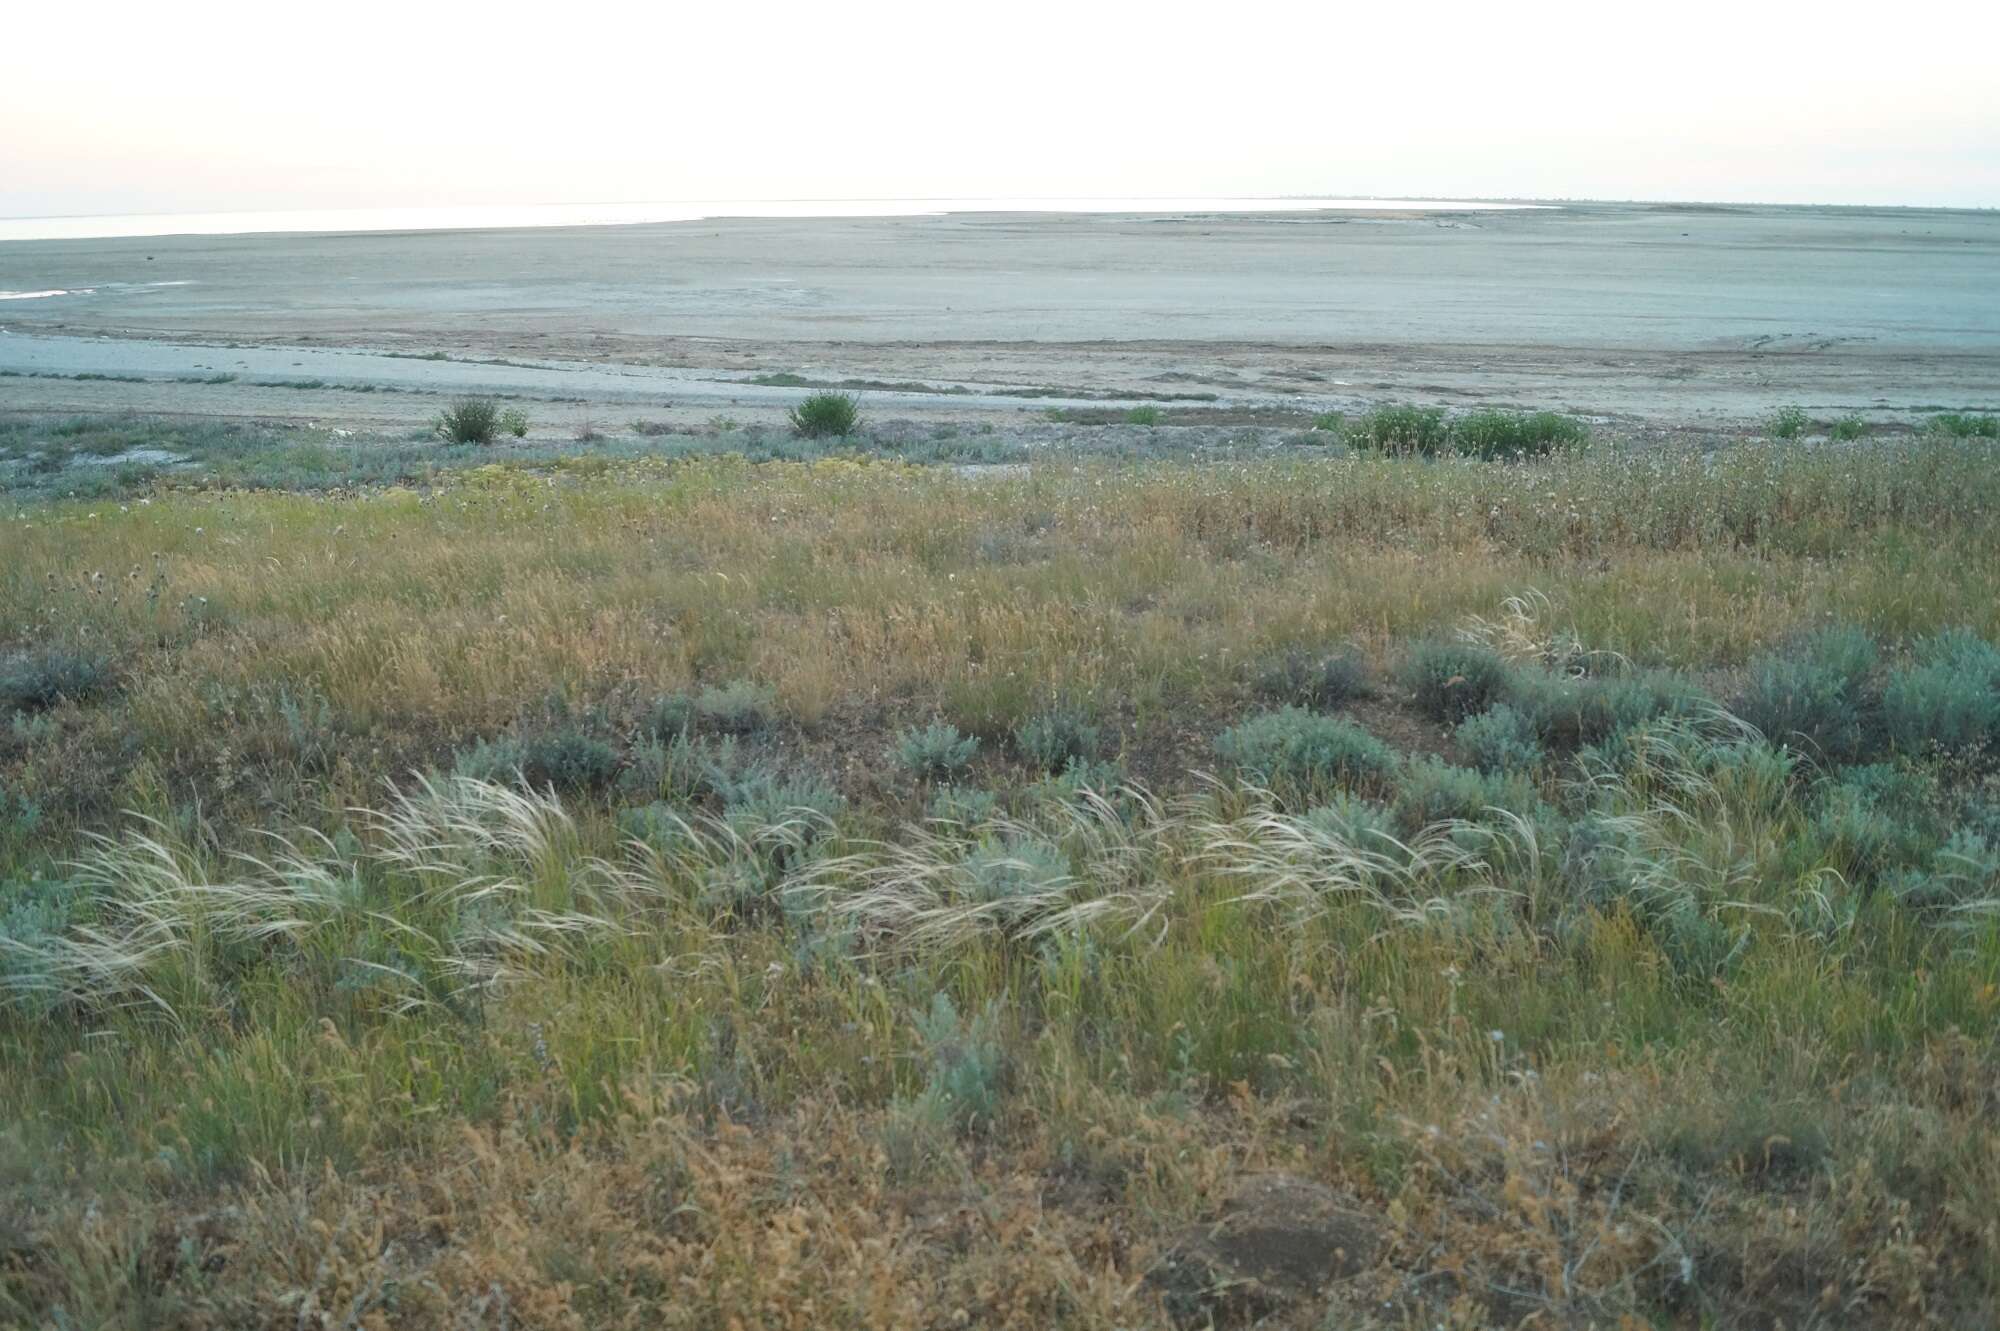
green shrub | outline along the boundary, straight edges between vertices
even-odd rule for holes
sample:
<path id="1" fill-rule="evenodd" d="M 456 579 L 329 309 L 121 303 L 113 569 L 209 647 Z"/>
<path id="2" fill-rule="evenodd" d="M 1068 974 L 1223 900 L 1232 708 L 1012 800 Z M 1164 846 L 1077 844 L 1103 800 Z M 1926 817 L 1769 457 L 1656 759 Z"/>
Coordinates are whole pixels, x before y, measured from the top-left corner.
<path id="1" fill-rule="evenodd" d="M 75 922 L 89 915 L 84 893 L 66 878 L 28 880 L 0 879 L 0 1010 L 31 1017 L 51 1017 L 65 1002 L 59 975 L 53 973 L 44 943 L 68 933 Z M 0 797 L 0 809 L 7 801 Z"/>
<path id="2" fill-rule="evenodd" d="M 1960 828 L 1931 854 L 1927 864 L 1891 875 L 1887 887 L 1892 898 L 1914 910 L 1973 914 L 1989 918 L 2000 901 L 2000 844 L 1974 828 Z"/>
<path id="3" fill-rule="evenodd" d="M 1635 835 L 1631 822 L 1609 813 L 1595 812 L 1578 817 L 1563 845 L 1558 870 L 1561 879 L 1578 901 L 1602 908 L 1627 897 L 1632 887 L 1632 868 L 1635 858 Z"/>
<path id="4" fill-rule="evenodd" d="M 734 771 L 741 765 L 736 755 L 734 737 L 724 739 L 719 745 L 696 738 L 684 728 L 641 737 L 632 747 L 619 781 L 620 790 L 632 798 L 690 803 L 716 790 L 716 773 Z"/>
<path id="5" fill-rule="evenodd" d="M 1517 457 L 1544 456 L 1556 450 L 1583 444 L 1589 437 L 1588 427 L 1581 421 L 1553 412 L 1520 413 L 1485 409 L 1462 416 L 1450 424 L 1450 451 L 1487 460 Z"/>
<path id="6" fill-rule="evenodd" d="M 859 425 L 859 400 L 844 392 L 825 391 L 812 394 L 790 411 L 789 416 L 794 433 L 804 438 L 844 437 L 853 433 Z"/>
<path id="7" fill-rule="evenodd" d="M 1515 682 L 1512 695 L 1514 705 L 1528 721 L 1540 743 L 1551 751 L 1565 752 L 1602 743 L 1625 730 L 1659 718 L 1692 716 L 1710 705 L 1710 700 L 1691 680 L 1669 671 L 1652 670 L 1621 674 L 1575 677 L 1525 671 Z"/>
<path id="8" fill-rule="evenodd" d="M 1927 865 L 1936 849 L 1950 836 L 1955 811 L 1934 773 L 1915 767 L 1869 764 L 1844 768 L 1836 776 L 1814 783 L 1810 833 L 1796 844 L 1792 867 L 1796 873 L 1831 864 L 1850 884 L 1869 889 L 1878 882 Z"/>
<path id="9" fill-rule="evenodd" d="M 980 747 L 978 737 L 963 735 L 955 726 L 941 722 L 934 722 L 925 727 L 904 729 L 897 737 L 894 753 L 899 766 L 916 775 L 934 779 L 955 775 L 970 765 Z"/>
<path id="10" fill-rule="evenodd" d="M 946 822 L 963 827 L 974 827 L 991 819 L 998 810 L 999 802 L 996 793 L 984 789 L 946 784 L 935 788 L 927 807 L 927 817 L 933 821 Z"/>
<path id="11" fill-rule="evenodd" d="M 522 772 L 531 785 L 574 791 L 600 791 L 609 787 L 616 779 L 620 762 L 618 752 L 605 741 L 579 732 L 566 730 L 532 737 L 528 742 Z"/>
<path id="12" fill-rule="evenodd" d="M 1846 767 L 1831 781 L 1824 784 L 1823 791 L 1836 789 L 1845 791 L 1874 806 L 1886 809 L 1904 821 L 1937 824 L 1944 797 L 1936 775 L 1923 769 L 1909 766 L 1875 763 Z"/>
<path id="13" fill-rule="evenodd" d="M 683 691 L 657 697 L 647 711 L 644 727 L 649 735 L 662 740 L 668 740 L 688 733 L 693 729 L 695 721 L 695 704 L 692 696 Z"/>
<path id="14" fill-rule="evenodd" d="M 1453 454 L 1489 460 L 1544 455 L 1588 442 L 1589 428 L 1582 422 L 1556 412 L 1516 412 L 1494 409 L 1481 410 L 1450 420 L 1443 409 L 1408 406 L 1381 407 L 1366 414 L 1346 428 L 1349 443 L 1391 454 L 1431 457 Z"/>
<path id="15" fill-rule="evenodd" d="M 1925 863 L 1937 845 L 1941 830 L 1930 811 L 1881 793 L 1864 780 L 1845 780 L 1825 785 L 1812 823 L 1815 845 L 1809 847 L 1811 860 L 1836 867 L 1851 885 L 1871 885 L 1891 872 Z M 1863 768 L 1854 771 L 1891 770 Z"/>
<path id="16" fill-rule="evenodd" d="M 1406 838 L 1440 822 L 1455 821 L 1478 823 L 1491 821 L 1494 807 L 1525 814 L 1537 804 L 1532 784 L 1518 775 L 1489 774 L 1449 764 L 1432 756 L 1406 764 L 1399 777 L 1390 811 L 1396 825 Z"/>
<path id="17" fill-rule="evenodd" d="M 781 776 L 763 764 L 735 762 L 733 752 L 718 757 L 707 769 L 708 790 L 720 802 L 722 821 L 736 838 L 727 857 L 704 868 L 694 885 L 695 900 L 704 907 L 741 916 L 757 911 L 790 910 L 796 903 L 786 901 L 780 891 L 788 874 L 821 850 L 845 804 L 839 793 L 814 773 L 793 770 Z M 659 850 L 671 850 L 687 836 L 679 812 L 670 804 L 658 804 L 620 816 L 620 829 Z"/>
<path id="18" fill-rule="evenodd" d="M 1809 659 L 1822 668 L 1840 675 L 1858 689 L 1872 678 L 1880 663 L 1880 651 L 1872 637 L 1860 627 L 1847 624 L 1836 624 L 1806 634 L 1797 642 L 1798 649 Z"/>
<path id="19" fill-rule="evenodd" d="M 1479 644 L 1449 641 L 1434 641 L 1416 645 L 1405 662 L 1404 675 L 1407 685 L 1414 691 L 1417 708 L 1439 722 L 1453 724 L 1480 712 L 1505 695 L 1511 683 L 1511 672 L 1505 660 L 1493 649 Z"/>
<path id="20" fill-rule="evenodd" d="M 735 680 L 722 685 L 705 688 L 691 701 L 692 722 L 703 728 L 726 734 L 749 734 L 769 727 L 775 715 L 775 698 L 770 687 L 746 680 Z"/>
<path id="21" fill-rule="evenodd" d="M 44 711 L 64 701 L 84 702 L 108 692 L 114 682 L 110 661 L 101 654 L 54 648 L 20 653 L 0 662 L 0 714 Z"/>
<path id="22" fill-rule="evenodd" d="M 1719 799 L 1736 801 L 1746 808 L 1777 815 L 1793 797 L 1793 788 L 1801 763 L 1795 751 L 1761 738 L 1742 738 L 1718 742 L 1703 742 L 1693 754 L 1692 767 L 1711 782 Z"/>
<path id="23" fill-rule="evenodd" d="M 656 851 L 670 851 L 687 843 L 687 830 L 683 812 L 667 802 L 655 801 L 645 805 L 621 809 L 616 816 L 616 824 L 622 837 L 627 841 L 638 841 Z"/>
<path id="24" fill-rule="evenodd" d="M 1335 410 L 1316 414 L 1313 419 L 1311 429 L 1317 432 L 1326 432 L 1338 435 L 1344 433 L 1345 419 L 1344 414 Z"/>
<path id="25" fill-rule="evenodd" d="M 1296 649 L 1286 652 L 1265 664 L 1256 677 L 1257 691 L 1269 699 L 1317 709 L 1334 709 L 1369 692 L 1367 665 L 1358 653 L 1349 650 L 1331 654 Z"/>
<path id="26" fill-rule="evenodd" d="M 1545 760 L 1546 754 L 1530 720 L 1515 708 L 1503 703 L 1462 721 L 1455 732 L 1456 742 L 1475 768 L 1490 773 L 1535 769 Z"/>
<path id="27" fill-rule="evenodd" d="M 296 774 L 325 772 L 334 761 L 341 740 L 332 702 L 310 683 L 297 687 L 260 681 L 240 689 L 212 681 L 199 692 L 208 715 L 205 723 L 217 733 L 235 732 L 235 745 L 247 762 L 289 768 Z"/>
<path id="28" fill-rule="evenodd" d="M 989 1128 L 997 1121 L 1008 1071 L 1005 1051 L 999 1038 L 998 1005 L 990 1005 L 970 1023 L 962 1019 L 947 994 L 937 993 L 928 1012 L 915 1019 L 929 1066 L 921 1102 L 926 1110 L 965 1129 Z"/>
<path id="29" fill-rule="evenodd" d="M 1993 439 L 2000 438 L 2000 416 L 1962 413 L 1942 413 L 1931 418 L 1930 429 L 1957 438 L 1978 438 Z"/>
<path id="30" fill-rule="evenodd" d="M 1799 405 L 1789 405 L 1780 409 L 1767 424 L 1767 432 L 1773 437 L 1781 439 L 1794 439 L 1803 435 L 1809 427 L 1810 421 L 1806 411 Z"/>
<path id="31" fill-rule="evenodd" d="M 1916 665 L 1892 675 L 1882 697 L 1884 726 L 1890 742 L 1900 751 L 1914 753 L 1936 751 L 1960 755 L 2000 751 L 2000 650 L 1964 628 L 1938 635 L 1919 645 Z"/>
<path id="32" fill-rule="evenodd" d="M 1051 895 L 1065 890 L 1074 882 L 1071 864 L 1060 848 L 1036 837 L 1014 836 L 982 842 L 971 850 L 963 862 L 965 895 L 972 901 L 985 905 L 1046 900 Z"/>
<path id="33" fill-rule="evenodd" d="M 1750 926 L 1740 920 L 1726 919 L 1707 911 L 1693 897 L 1681 896 L 1644 904 L 1637 912 L 1642 925 L 1677 977 L 1703 991 L 1735 972 L 1751 942 Z M 1768 1138 L 1765 1150 L 1772 1149 Z"/>
<path id="34" fill-rule="evenodd" d="M 1043 772 L 1060 772 L 1074 760 L 1094 758 L 1100 741 L 1099 731 L 1081 711 L 1065 707 L 1058 707 L 1041 712 L 1022 723 L 1014 733 L 1016 748 L 1028 762 Z"/>
<path id="35" fill-rule="evenodd" d="M 1303 815 L 1301 821 L 1309 828 L 1355 848 L 1379 854 L 1391 852 L 1399 839 L 1391 812 L 1382 804 L 1343 792 L 1327 802 L 1313 807 Z"/>
<path id="36" fill-rule="evenodd" d="M 1394 454 L 1434 456 L 1446 450 L 1449 442 L 1450 431 L 1442 408 L 1422 408 L 1409 405 L 1377 408 L 1363 415 L 1348 428 L 1348 439 L 1352 444 Z"/>
<path id="37" fill-rule="evenodd" d="M 803 813 L 822 826 L 835 818 L 847 807 L 844 797 L 830 784 L 815 773 L 794 771 L 781 776 L 756 763 L 737 773 L 711 770 L 711 782 L 723 803 L 725 817 L 738 829 L 766 827 L 795 820 Z M 816 829 L 808 829 L 810 837 L 818 835 Z"/>
<path id="38" fill-rule="evenodd" d="M 1060 773 L 1046 778 L 1031 787 L 1031 793 L 1037 798 L 1070 803 L 1086 792 L 1123 804 L 1119 792 L 1128 780 L 1124 768 L 1117 761 L 1101 761 L 1079 756 L 1069 760 Z"/>
<path id="39" fill-rule="evenodd" d="M 524 438 L 530 426 L 529 418 L 521 409 L 511 407 L 501 412 L 498 421 L 498 428 L 516 438 Z"/>
<path id="40" fill-rule="evenodd" d="M 610 744 L 580 731 L 567 729 L 478 741 L 472 749 L 459 752 L 454 763 L 454 774 L 505 784 L 518 780 L 533 789 L 551 788 L 571 794 L 607 790 L 619 776 L 620 756 Z"/>
<path id="41" fill-rule="evenodd" d="M 1396 755 L 1379 739 L 1350 721 L 1287 707 L 1253 716 L 1221 733 L 1214 742 L 1218 757 L 1250 776 L 1271 786 L 1310 789 L 1336 785 L 1382 784 L 1396 768 Z"/>
<path id="42" fill-rule="evenodd" d="M 0 845 L 10 836 L 31 837 L 41 825 L 44 815 L 40 801 L 23 792 L 9 790 L 5 782 L 0 782 Z M 0 883 L 0 900 L 5 900 L 5 885 Z"/>
<path id="43" fill-rule="evenodd" d="M 1604 731 L 1606 735 L 1621 729 L 1665 718 L 1689 718 L 1716 710 L 1714 699 L 1695 681 L 1671 670 L 1641 670 L 1631 673 L 1602 677 Z"/>
<path id="44" fill-rule="evenodd" d="M 441 438 L 456 444 L 491 444 L 501 424 L 500 407 L 491 397 L 468 397 L 457 400 L 436 419 L 434 430 Z"/>
<path id="45" fill-rule="evenodd" d="M 1126 423 L 1150 428 L 1159 425 L 1162 419 L 1162 413 L 1157 406 L 1143 405 L 1129 409 L 1125 414 L 1124 419 Z"/>
<path id="46" fill-rule="evenodd" d="M 1873 679 L 1879 655 L 1873 641 L 1852 626 L 1835 626 L 1809 634 L 1786 649 L 1761 656 L 1751 663 L 1748 683 L 1733 705 L 1734 713 L 1777 744 L 1796 744 L 1830 762 L 1854 762 L 1870 752 L 1876 737 L 1880 699 Z"/>
<path id="47" fill-rule="evenodd" d="M 1831 438 L 1837 441 L 1847 442 L 1857 440 L 1865 436 L 1868 430 L 1867 422 L 1857 414 L 1849 414 L 1835 420 L 1830 427 Z"/>

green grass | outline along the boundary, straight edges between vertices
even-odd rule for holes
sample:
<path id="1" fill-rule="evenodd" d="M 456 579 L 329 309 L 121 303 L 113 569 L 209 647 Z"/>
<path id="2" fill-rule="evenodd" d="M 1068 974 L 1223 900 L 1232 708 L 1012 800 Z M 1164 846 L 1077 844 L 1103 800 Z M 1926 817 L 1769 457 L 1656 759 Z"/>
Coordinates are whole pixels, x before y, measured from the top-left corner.
<path id="1" fill-rule="evenodd" d="M 1491 460 L 1496 459 L 1541 456 L 1559 449 L 1580 446 L 1589 440 L 1589 428 L 1581 421 L 1553 412 L 1518 413 L 1483 409 L 1460 417 L 1452 422 L 1452 446 L 1460 453 Z"/>
<path id="2" fill-rule="evenodd" d="M 1489 461 L 1537 457 L 1587 444 L 1590 436 L 1588 426 L 1574 418 L 1551 412 L 1524 413 L 1490 409 L 1450 416 L 1441 408 L 1391 406 L 1374 409 L 1344 426 L 1346 440 L 1354 446 L 1396 455 L 1431 457 L 1450 455 L 1474 457 Z M 1315 421 L 1315 429 L 1338 428 Z"/>
<path id="3" fill-rule="evenodd" d="M 1974 438 L 1993 439 L 2000 438 L 2000 415 L 1954 412 L 1940 414 L 1931 418 L 1930 425 L 1933 430 L 1955 438 Z"/>
<path id="4" fill-rule="evenodd" d="M 1369 411 L 1348 426 L 1347 437 L 1352 444 L 1392 454 L 1434 456 L 1449 449 L 1450 427 L 1443 409 L 1411 406 L 1386 406 Z"/>
<path id="5" fill-rule="evenodd" d="M 1246 1175 L 1307 1175 L 1366 1220 L 1360 1273 L 1275 1309 L 1298 1325 L 1815 1325 L 1983 1324 L 2000 1308 L 2000 1162 L 1987 1105 L 2000 1000 L 2000 799 L 1995 793 L 2000 469 L 1993 441 L 1941 431 L 1844 446 L 1750 442 L 1703 451 L 1558 448 L 1526 464 L 1310 449 L 1222 462 L 1069 456 L 977 480 L 879 452 L 659 435 L 581 453 L 90 419 L 0 426 L 9 557 L 0 570 L 0 1324 L 447 1324 L 740 1324 L 1162 1327 L 1228 1310 L 1241 1285 L 1163 1285 L 1166 1259 L 1211 1231 Z M 111 499 L 33 488 L 143 444 L 190 459 Z"/>

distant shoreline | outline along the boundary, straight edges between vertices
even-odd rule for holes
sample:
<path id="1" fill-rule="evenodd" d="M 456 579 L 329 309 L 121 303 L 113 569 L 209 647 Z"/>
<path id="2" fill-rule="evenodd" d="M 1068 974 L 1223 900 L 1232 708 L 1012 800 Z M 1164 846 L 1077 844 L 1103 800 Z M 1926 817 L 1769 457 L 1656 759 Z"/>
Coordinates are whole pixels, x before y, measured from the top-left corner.
<path id="1" fill-rule="evenodd" d="M 648 203 L 514 205 L 239 211 L 0 218 L 0 241 L 143 238 L 195 235 L 245 235 L 482 230 L 655 224 L 749 218 L 830 220 L 1002 213 L 1043 214 L 1170 215 L 1190 213 L 1244 214 L 1303 212 L 1388 213 L 1494 212 L 1545 209 L 1562 205 L 1503 201 L 1392 198 L 1225 197 L 1078 197 L 820 200 L 708 200 Z"/>
<path id="2" fill-rule="evenodd" d="M 1556 198 L 1531 199 L 1295 196 L 1129 196 L 913 199 L 700 200 L 647 203 L 524 204 L 152 213 L 0 216 L 0 241 L 105 240 L 216 236 L 407 233 L 627 226 L 734 220 L 858 220 L 993 214 L 1140 216 L 1336 213 L 1360 216 L 1551 211 L 1600 207 L 1711 211 L 1791 211 L 1833 213 L 1992 214 L 1994 207 L 1911 204 L 1828 204 L 1791 202 Z"/>

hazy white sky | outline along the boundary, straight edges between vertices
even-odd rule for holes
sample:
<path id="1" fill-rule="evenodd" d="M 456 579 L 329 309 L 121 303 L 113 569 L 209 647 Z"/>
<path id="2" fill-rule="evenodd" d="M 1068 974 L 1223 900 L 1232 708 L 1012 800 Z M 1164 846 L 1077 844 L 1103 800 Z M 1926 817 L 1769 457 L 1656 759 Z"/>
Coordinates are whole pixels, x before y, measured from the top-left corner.
<path id="1" fill-rule="evenodd" d="M 416 0 L 315 5 L 199 0 L 181 4 L 26 0 L 9 8 L 0 96 L 0 215 L 466 203 L 918 196 L 1288 194 L 1571 197 L 2000 205 L 2000 3 L 1951 3 L 1558 3 L 1122 3 L 1070 0 L 975 5 L 895 0 L 438 5 Z"/>

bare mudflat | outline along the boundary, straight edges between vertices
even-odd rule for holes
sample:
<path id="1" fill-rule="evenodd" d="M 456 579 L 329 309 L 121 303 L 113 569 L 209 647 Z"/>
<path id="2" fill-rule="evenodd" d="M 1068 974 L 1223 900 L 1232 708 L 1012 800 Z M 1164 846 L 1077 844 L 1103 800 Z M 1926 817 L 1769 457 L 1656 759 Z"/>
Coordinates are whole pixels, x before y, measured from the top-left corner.
<path id="1" fill-rule="evenodd" d="M 849 383 L 895 414 L 1002 417 L 1061 403 L 1167 401 L 1227 410 L 1338 410 L 1390 400 L 1528 406 L 1714 428 L 1762 419 L 1778 402 L 1878 417 L 2000 404 L 2000 214 L 1941 211 L 1578 204 L 1547 211 L 1478 214 L 1040 215 L 718 220 L 635 226 L 443 232 L 168 237 L 0 242 L 0 327 L 0 405 L 26 411 L 130 409 L 199 415 L 350 419 L 365 427 L 420 423 L 446 394 L 484 390 L 688 420 L 777 413 L 805 382 Z"/>

